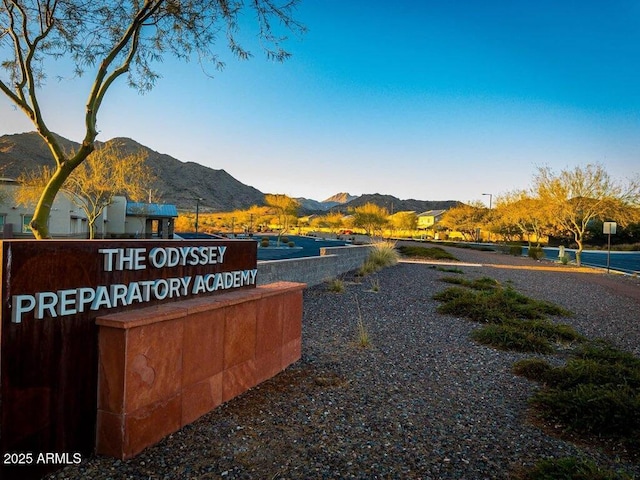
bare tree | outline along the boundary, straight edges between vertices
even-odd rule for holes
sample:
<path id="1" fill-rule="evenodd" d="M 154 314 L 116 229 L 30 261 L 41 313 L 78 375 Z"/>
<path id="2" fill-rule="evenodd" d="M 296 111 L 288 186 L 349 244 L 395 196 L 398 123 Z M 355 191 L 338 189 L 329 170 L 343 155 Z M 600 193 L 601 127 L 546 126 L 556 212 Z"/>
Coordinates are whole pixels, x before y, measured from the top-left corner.
<path id="1" fill-rule="evenodd" d="M 201 62 L 221 69 L 225 64 L 213 50 L 220 36 L 224 37 L 230 51 L 242 60 L 253 55 L 236 40 L 239 18 L 244 10 L 253 10 L 257 23 L 261 44 L 270 59 L 284 61 L 290 54 L 282 48 L 286 31 L 303 32 L 305 28 L 291 17 L 298 0 L 194 0 L 187 2 L 176 0 L 107 1 L 71 0 L 0 0 L 0 64 L 4 72 L 0 77 L 0 89 L 31 121 L 50 149 L 54 163 L 48 183 L 42 191 L 30 225 L 37 239 L 50 237 L 47 224 L 53 200 L 67 179 L 95 148 L 98 113 L 108 90 L 119 77 L 126 76 L 130 86 L 142 91 L 151 90 L 159 76 L 152 68 L 166 53 L 184 59 L 196 58 Z M 87 98 L 84 116 L 85 133 L 80 148 L 68 156 L 45 122 L 46 117 L 41 108 L 39 88 L 46 77 L 46 61 L 66 57 L 73 61 L 75 75 L 89 73 L 94 79 Z"/>
<path id="2" fill-rule="evenodd" d="M 576 255 L 576 263 L 580 265 L 585 235 L 590 222 L 596 219 L 616 221 L 622 225 L 630 224 L 637 216 L 640 199 L 640 183 L 636 181 L 629 181 L 625 184 L 613 180 L 600 164 L 590 164 L 584 167 L 578 166 L 571 170 L 566 169 L 556 174 L 548 167 L 540 167 L 534 179 L 534 190 L 550 211 L 552 222 L 561 230 L 571 233 L 578 247 Z"/>
<path id="3" fill-rule="evenodd" d="M 136 201 L 145 199 L 149 194 L 149 185 L 155 180 L 151 170 L 144 162 L 146 154 L 140 152 L 127 155 L 123 155 L 115 143 L 108 143 L 93 151 L 84 162 L 76 168 L 62 188 L 62 192 L 68 197 L 71 202 L 83 211 L 87 218 L 90 238 L 95 238 L 96 220 L 100 217 L 107 206 L 112 204 L 115 196 L 119 194 L 125 195 L 130 199 Z M 53 173 L 50 168 L 45 166 L 41 169 L 22 175 L 19 179 L 21 186 L 16 195 L 17 201 L 22 204 L 27 205 L 31 204 L 39 198 L 41 190 L 50 180 Z"/>

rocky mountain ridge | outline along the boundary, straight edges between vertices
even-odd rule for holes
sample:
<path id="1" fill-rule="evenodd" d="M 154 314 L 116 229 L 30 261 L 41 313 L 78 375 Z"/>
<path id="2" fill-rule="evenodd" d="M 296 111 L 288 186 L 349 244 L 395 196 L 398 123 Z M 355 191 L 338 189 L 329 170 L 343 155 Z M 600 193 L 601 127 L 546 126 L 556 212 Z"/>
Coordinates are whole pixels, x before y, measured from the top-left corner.
<path id="1" fill-rule="evenodd" d="M 230 175 L 224 170 L 213 169 L 193 162 L 183 162 L 171 156 L 157 152 L 129 138 L 114 138 L 104 143 L 116 142 L 125 153 L 137 152 L 141 150 L 147 154 L 146 162 L 157 177 L 157 182 L 149 187 L 160 194 L 157 202 L 175 204 L 179 210 L 194 211 L 197 202 L 202 212 L 225 211 L 248 208 L 254 205 L 264 205 L 264 193 L 253 187 L 244 184 Z M 0 177 L 18 178 L 22 172 L 34 170 L 45 165 L 52 165 L 51 154 L 44 142 L 36 132 L 0 136 Z M 393 196 L 376 194 L 356 196 L 341 192 L 323 201 L 299 198 L 303 213 L 322 213 L 334 208 L 340 211 L 347 212 L 349 208 L 359 206 L 370 202 L 386 208 L 391 213 L 406 210 L 420 212 L 432 209 L 448 208 L 458 203 L 454 201 L 439 201 L 401 200 Z M 78 149 L 79 144 L 63 137 L 58 137 L 66 150 Z"/>

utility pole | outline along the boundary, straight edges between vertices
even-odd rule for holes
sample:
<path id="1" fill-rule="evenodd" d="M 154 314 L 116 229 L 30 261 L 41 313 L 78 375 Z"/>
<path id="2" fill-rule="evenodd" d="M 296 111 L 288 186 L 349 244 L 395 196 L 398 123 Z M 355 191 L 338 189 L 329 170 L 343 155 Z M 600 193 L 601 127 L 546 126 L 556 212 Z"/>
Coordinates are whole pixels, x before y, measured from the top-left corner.
<path id="1" fill-rule="evenodd" d="M 196 201 L 196 209 L 195 228 L 195 235 L 196 239 L 198 238 L 198 234 L 199 216 L 199 203 L 204 199 L 200 198 L 197 198 Z"/>

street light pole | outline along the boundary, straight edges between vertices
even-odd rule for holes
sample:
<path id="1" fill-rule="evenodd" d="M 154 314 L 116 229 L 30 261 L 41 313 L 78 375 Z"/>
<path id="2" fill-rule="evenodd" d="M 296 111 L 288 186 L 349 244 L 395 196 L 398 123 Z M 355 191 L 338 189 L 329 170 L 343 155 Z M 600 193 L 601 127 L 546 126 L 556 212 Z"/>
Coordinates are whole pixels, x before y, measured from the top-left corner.
<path id="1" fill-rule="evenodd" d="M 489 196 L 489 208 L 491 211 L 492 207 L 492 196 L 494 196 L 490 193 L 482 193 L 483 196 Z M 489 231 L 488 238 L 489 243 L 491 240 L 491 232 Z"/>
<path id="2" fill-rule="evenodd" d="M 196 209 L 195 228 L 195 234 L 196 240 L 198 237 L 199 215 L 199 204 L 202 199 L 203 198 L 197 198 L 196 201 Z"/>

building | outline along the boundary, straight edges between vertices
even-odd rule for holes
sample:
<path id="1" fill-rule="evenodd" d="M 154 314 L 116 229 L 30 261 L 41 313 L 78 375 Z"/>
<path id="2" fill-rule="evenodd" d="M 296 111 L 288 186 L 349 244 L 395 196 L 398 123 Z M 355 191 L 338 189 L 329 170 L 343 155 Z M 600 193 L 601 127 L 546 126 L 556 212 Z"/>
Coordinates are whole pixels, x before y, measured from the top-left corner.
<path id="1" fill-rule="evenodd" d="M 417 229 L 420 230 L 432 229 L 437 222 L 441 219 L 446 210 L 430 210 L 422 213 L 418 214 L 418 218 Z"/>
<path id="2" fill-rule="evenodd" d="M 174 205 L 129 202 L 124 196 L 115 196 L 112 203 L 106 207 L 95 223 L 95 238 L 173 238 L 173 226 L 178 214 Z M 0 178 L 0 230 L 3 238 L 34 238 L 30 226 L 35 205 L 19 205 L 14 198 L 19 185 L 14 179 Z M 50 234 L 54 238 L 89 238 L 89 224 L 86 214 L 65 194 L 61 192 L 57 195 L 51 210 L 49 221 Z"/>

